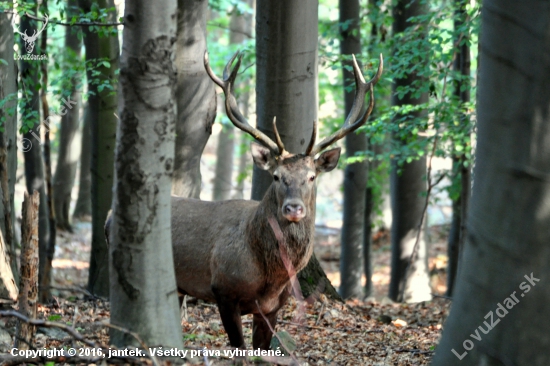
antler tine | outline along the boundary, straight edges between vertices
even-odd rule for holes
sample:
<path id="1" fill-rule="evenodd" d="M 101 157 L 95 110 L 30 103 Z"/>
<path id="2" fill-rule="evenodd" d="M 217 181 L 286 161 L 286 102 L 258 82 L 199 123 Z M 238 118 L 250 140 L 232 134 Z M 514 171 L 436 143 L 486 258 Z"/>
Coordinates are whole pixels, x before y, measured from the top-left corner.
<path id="1" fill-rule="evenodd" d="M 312 134 L 309 145 L 308 146 L 306 150 L 305 155 L 310 155 L 315 145 L 317 130 L 317 120 L 314 120 L 313 123 L 313 127 Z"/>
<path id="2" fill-rule="evenodd" d="M 355 131 L 365 123 L 372 112 L 374 105 L 374 100 L 373 87 L 379 80 L 383 71 L 383 57 L 381 53 L 379 59 L 379 64 L 377 72 L 373 78 L 368 82 L 365 81 L 354 55 L 353 58 L 353 64 L 356 87 L 356 93 L 352 108 L 347 117 L 342 128 L 324 139 L 312 149 L 308 155 L 314 156 L 321 151 L 335 142 L 341 139 L 350 133 Z M 364 105 L 364 99 L 367 91 L 370 91 L 370 99 L 367 111 L 360 117 L 359 116 Z"/>
<path id="3" fill-rule="evenodd" d="M 227 115 L 235 127 L 249 134 L 260 143 L 271 150 L 276 155 L 281 155 L 284 150 L 277 144 L 261 131 L 251 126 L 247 120 L 242 114 L 239 109 L 234 95 L 232 91 L 234 84 L 242 59 L 242 55 L 238 50 L 225 66 L 223 74 L 223 80 L 216 76 L 210 67 L 208 53 L 209 52 L 205 51 L 204 60 L 204 64 L 206 71 L 210 77 L 216 84 L 222 88 L 225 96 L 225 106 Z M 230 68 L 236 57 L 238 57 L 237 63 L 233 69 Z M 280 139 L 277 132 L 276 136 Z"/>
<path id="4" fill-rule="evenodd" d="M 284 145 L 280 136 L 277 129 L 276 124 L 276 118 L 274 115 L 273 122 L 273 129 L 275 136 L 275 141 L 281 155 L 285 155 L 286 151 L 285 150 Z"/>

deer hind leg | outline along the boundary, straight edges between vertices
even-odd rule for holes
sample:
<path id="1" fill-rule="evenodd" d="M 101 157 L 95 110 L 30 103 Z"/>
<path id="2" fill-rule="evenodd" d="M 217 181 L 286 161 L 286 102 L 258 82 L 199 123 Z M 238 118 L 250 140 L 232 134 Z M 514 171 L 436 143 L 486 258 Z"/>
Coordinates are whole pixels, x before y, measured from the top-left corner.
<path id="1" fill-rule="evenodd" d="M 253 314 L 253 349 L 259 348 L 263 350 L 269 350 L 271 341 L 273 334 L 268 324 L 264 318 L 261 314 Z M 270 324 L 272 329 L 275 330 L 277 319 L 277 311 L 272 312 L 272 313 L 265 315 Z"/>
<path id="2" fill-rule="evenodd" d="M 217 305 L 224 328 L 228 336 L 231 346 L 237 348 L 245 348 L 245 344 L 243 336 L 240 309 L 238 303 L 235 299 L 224 295 L 217 289 L 214 286 L 212 289 L 216 298 Z"/>

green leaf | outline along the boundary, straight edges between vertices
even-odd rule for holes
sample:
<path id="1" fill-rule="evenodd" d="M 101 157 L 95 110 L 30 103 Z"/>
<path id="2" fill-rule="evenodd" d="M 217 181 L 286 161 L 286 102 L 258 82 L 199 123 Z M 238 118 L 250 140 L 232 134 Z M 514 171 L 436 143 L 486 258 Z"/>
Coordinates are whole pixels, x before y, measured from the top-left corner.
<path id="1" fill-rule="evenodd" d="M 62 319 L 62 316 L 58 314 L 52 314 L 54 315 L 50 315 L 48 318 L 49 321 L 58 321 Z"/>

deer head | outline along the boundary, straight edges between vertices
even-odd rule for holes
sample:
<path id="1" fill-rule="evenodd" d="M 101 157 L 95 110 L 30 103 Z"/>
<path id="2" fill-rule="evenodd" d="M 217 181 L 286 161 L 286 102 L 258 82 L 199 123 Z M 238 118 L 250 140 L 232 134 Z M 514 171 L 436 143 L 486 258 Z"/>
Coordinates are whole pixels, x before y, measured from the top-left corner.
<path id="1" fill-rule="evenodd" d="M 25 47 L 28 54 L 32 53 L 34 48 L 35 43 L 39 35 L 43 32 L 46 27 L 48 23 L 48 15 L 45 15 L 43 22 L 44 23 L 42 27 L 39 31 L 35 30 L 32 36 L 27 35 L 27 30 L 25 30 L 23 34 L 17 27 L 14 27 L 15 32 L 20 34 L 22 38 L 25 43 Z"/>
<path id="2" fill-rule="evenodd" d="M 255 165 L 261 169 L 269 171 L 273 177 L 272 189 L 277 197 L 278 213 L 279 219 L 284 219 L 290 222 L 298 222 L 308 215 L 308 209 L 313 209 L 315 202 L 315 191 L 314 182 L 317 175 L 322 172 L 328 172 L 336 167 L 340 154 L 340 148 L 332 149 L 321 153 L 325 149 L 348 134 L 354 132 L 366 122 L 373 109 L 374 103 L 373 88 L 380 78 L 383 70 L 383 59 L 381 54 L 378 70 L 376 74 L 370 81 L 366 82 L 353 55 L 353 64 L 356 87 L 355 99 L 351 110 L 344 123 L 343 127 L 315 145 L 317 124 L 314 120 L 313 132 L 307 148 L 304 154 L 292 154 L 286 151 L 277 129 L 275 116 L 273 120 L 274 141 L 256 128 L 252 127 L 240 111 L 233 93 L 234 84 L 243 56 L 238 52 L 231 58 L 224 68 L 223 79 L 218 78 L 213 72 L 209 64 L 208 52 L 205 52 L 204 60 L 205 68 L 211 79 L 223 90 L 225 97 L 225 107 L 227 115 L 231 121 L 236 127 L 249 134 L 260 143 L 252 143 L 251 149 Z M 367 110 L 362 114 L 366 92 L 370 90 L 370 100 Z M 230 69 L 236 58 L 236 66 Z M 319 157 L 314 157 L 320 153 Z"/>

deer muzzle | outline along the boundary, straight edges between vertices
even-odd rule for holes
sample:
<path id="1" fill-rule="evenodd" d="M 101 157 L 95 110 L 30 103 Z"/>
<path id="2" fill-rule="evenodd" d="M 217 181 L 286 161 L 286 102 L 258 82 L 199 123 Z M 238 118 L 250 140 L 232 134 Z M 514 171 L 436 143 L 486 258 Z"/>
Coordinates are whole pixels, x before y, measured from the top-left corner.
<path id="1" fill-rule="evenodd" d="M 303 218 L 306 216 L 306 209 L 304 205 L 301 201 L 294 199 L 288 200 L 284 202 L 282 211 L 283 217 L 289 221 L 295 222 L 299 222 Z"/>

